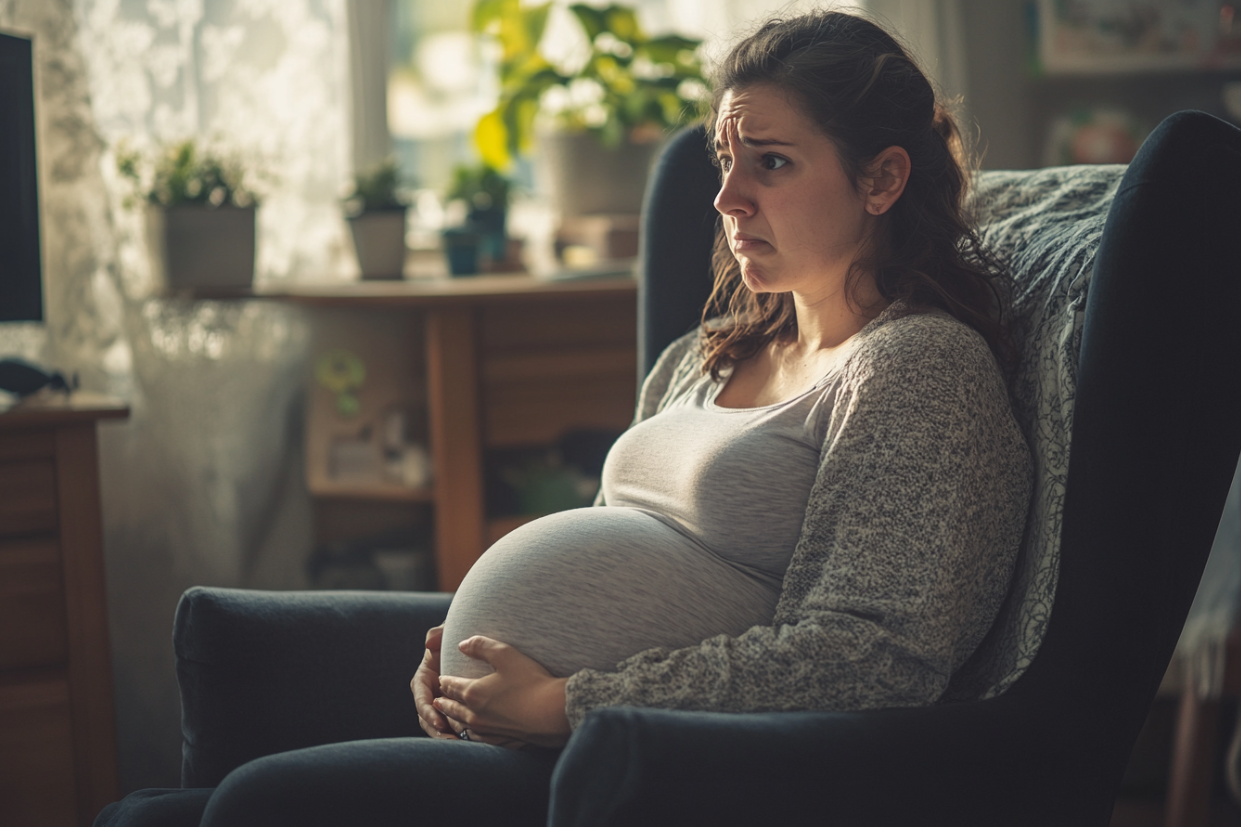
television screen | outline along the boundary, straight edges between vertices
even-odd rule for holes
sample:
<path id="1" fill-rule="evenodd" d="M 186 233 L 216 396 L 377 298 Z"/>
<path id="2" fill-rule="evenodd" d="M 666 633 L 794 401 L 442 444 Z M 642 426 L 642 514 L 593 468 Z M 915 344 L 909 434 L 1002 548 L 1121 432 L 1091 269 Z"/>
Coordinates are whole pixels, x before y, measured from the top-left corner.
<path id="1" fill-rule="evenodd" d="M 43 321 L 43 305 L 36 168 L 32 45 L 31 40 L 0 33 L 0 321 Z"/>

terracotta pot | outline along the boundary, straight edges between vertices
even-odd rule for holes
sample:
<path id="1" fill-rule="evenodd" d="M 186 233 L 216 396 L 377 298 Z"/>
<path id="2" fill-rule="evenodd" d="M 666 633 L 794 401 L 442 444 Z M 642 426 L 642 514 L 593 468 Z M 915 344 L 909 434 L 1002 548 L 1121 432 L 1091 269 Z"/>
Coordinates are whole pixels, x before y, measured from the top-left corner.
<path id="1" fill-rule="evenodd" d="M 406 208 L 368 211 L 348 219 L 362 278 L 370 280 L 393 280 L 403 278 L 406 253 L 405 237 L 406 225 Z"/>
<path id="2" fill-rule="evenodd" d="M 194 205 L 167 207 L 149 205 L 147 213 L 147 230 L 155 275 L 169 293 L 189 290 L 226 291 L 250 289 L 253 284 L 256 246 L 256 208 L 226 206 L 217 208 Z"/>

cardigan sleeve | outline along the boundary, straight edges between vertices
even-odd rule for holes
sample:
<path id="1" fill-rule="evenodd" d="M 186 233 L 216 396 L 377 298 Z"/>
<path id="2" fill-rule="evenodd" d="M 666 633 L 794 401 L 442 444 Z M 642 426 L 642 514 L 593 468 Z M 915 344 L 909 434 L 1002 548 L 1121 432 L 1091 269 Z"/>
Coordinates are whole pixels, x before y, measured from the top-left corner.
<path id="1" fill-rule="evenodd" d="M 574 728 L 593 707 L 621 705 L 719 711 L 850 709 L 931 704 L 940 697 L 951 675 L 981 641 L 1005 597 L 1021 539 L 1032 482 L 1030 453 L 1011 413 L 1006 387 L 983 339 L 965 325 L 937 314 L 916 314 L 869 326 L 845 365 L 800 536 L 771 626 L 755 627 L 735 638 L 721 635 L 684 650 L 650 649 L 621 662 L 615 672 L 584 670 L 568 678 L 565 709 Z"/>

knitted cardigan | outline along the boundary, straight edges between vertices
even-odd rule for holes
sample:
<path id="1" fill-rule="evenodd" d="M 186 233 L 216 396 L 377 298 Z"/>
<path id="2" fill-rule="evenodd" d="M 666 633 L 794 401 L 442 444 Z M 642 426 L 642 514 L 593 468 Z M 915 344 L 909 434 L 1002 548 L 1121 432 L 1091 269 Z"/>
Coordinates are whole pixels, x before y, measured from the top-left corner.
<path id="1" fill-rule="evenodd" d="M 799 539 L 787 571 L 772 625 L 753 628 L 738 637 L 718 636 L 690 648 L 646 650 L 620 663 L 614 672 L 584 670 L 568 678 L 565 710 L 574 728 L 593 707 L 618 705 L 732 712 L 784 710 L 837 710 L 932 704 L 942 696 L 951 677 L 984 638 L 1006 596 L 1023 533 L 1033 477 L 1029 448 L 1013 417 L 1006 386 L 986 342 L 969 327 L 940 312 L 902 314 L 892 306 L 860 331 L 841 370 L 836 400 Z M 635 422 L 654 416 L 702 375 L 703 357 L 698 332 L 678 339 L 664 352 L 641 389 Z"/>

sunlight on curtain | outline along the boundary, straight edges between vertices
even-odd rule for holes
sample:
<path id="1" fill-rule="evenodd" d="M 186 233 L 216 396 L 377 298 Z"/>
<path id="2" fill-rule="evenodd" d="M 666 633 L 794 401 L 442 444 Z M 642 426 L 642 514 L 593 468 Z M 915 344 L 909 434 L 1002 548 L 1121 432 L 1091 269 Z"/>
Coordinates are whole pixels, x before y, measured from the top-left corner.
<path id="1" fill-rule="evenodd" d="M 193 301 L 153 296 L 140 211 L 122 206 L 127 189 L 117 177 L 112 150 L 123 138 L 142 148 L 191 136 L 233 149 L 261 166 L 268 179 L 259 213 L 258 280 L 347 278 L 354 267 L 338 200 L 349 174 L 347 0 L 5 0 L 0 3 L 0 26 L 34 36 L 47 324 L 0 326 L 0 355 L 19 354 L 81 377 L 82 387 L 123 398 L 133 411 L 127 423 L 101 427 L 101 469 L 105 516 L 105 543 L 122 789 L 179 784 L 179 699 L 169 638 L 177 598 L 194 584 L 288 588 L 303 587 L 312 540 L 310 506 L 304 484 L 301 440 L 309 326 L 302 311 L 270 301 Z"/>
<path id="2" fill-rule="evenodd" d="M 257 276 L 259 281 L 345 275 L 353 265 L 338 201 L 348 180 L 349 151 L 347 125 L 348 65 L 343 0 L 249 0 L 237 3 L 205 0 L 80 0 L 78 12 L 89 76 L 92 105 L 100 133 L 110 149 L 123 139 L 145 148 L 193 136 L 238 154 L 263 174 Z M 130 294 L 147 288 L 145 258 L 137 249 L 125 249 L 125 286 Z M 120 212 L 127 247 L 137 247 L 139 214 Z M 112 190 L 124 190 L 107 163 L 103 171 Z"/>
<path id="3" fill-rule="evenodd" d="M 102 140 L 92 190 L 102 189 L 109 206 L 115 264 L 96 283 L 111 281 L 109 312 L 85 317 L 119 317 L 121 331 L 103 359 L 111 390 L 134 406 L 130 423 L 104 443 L 109 588 L 123 785 L 128 788 L 176 781 L 179 746 L 179 698 L 167 639 L 177 598 L 187 586 L 199 584 L 292 588 L 306 584 L 305 562 L 312 544 L 310 506 L 304 487 L 301 438 L 309 327 L 303 313 L 289 306 L 263 301 L 186 301 L 152 297 L 141 212 L 123 207 L 126 186 L 116 176 L 112 150 L 121 139 L 146 148 L 192 136 L 240 154 L 265 177 L 258 217 L 257 280 L 343 278 L 354 268 L 338 201 L 349 172 L 348 59 L 344 0 L 79 0 L 74 5 L 94 127 Z"/>

